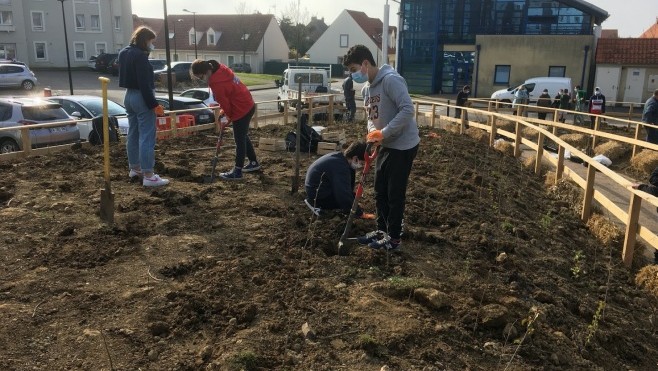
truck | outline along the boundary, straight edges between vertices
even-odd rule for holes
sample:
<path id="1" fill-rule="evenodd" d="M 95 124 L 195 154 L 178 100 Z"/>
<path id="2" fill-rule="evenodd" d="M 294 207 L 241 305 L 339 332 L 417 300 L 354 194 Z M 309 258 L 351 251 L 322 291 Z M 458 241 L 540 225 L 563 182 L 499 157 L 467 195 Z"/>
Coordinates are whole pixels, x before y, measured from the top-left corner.
<path id="1" fill-rule="evenodd" d="M 530 103 L 536 103 L 537 99 L 542 93 L 543 89 L 547 89 L 552 98 L 562 89 L 566 89 L 570 92 L 572 92 L 572 85 L 571 78 L 567 77 L 535 77 L 526 80 L 523 84 L 505 89 L 498 90 L 491 95 L 491 99 L 499 100 L 506 103 L 510 103 L 514 100 L 514 96 L 520 86 L 525 85 L 528 92 L 529 93 Z"/>
<path id="2" fill-rule="evenodd" d="M 334 97 L 334 104 L 344 104 L 344 96 L 342 90 L 338 89 L 333 89 L 331 85 L 331 66 L 326 66 L 316 67 L 288 65 L 284 71 L 281 80 L 274 80 L 278 89 L 277 98 L 278 111 L 283 113 L 286 102 L 280 101 L 283 99 L 292 99 L 288 102 L 292 108 L 297 106 L 299 82 L 302 81 L 302 99 L 317 96 L 313 101 L 314 105 L 329 105 L 329 98 L 328 94 L 337 94 Z M 302 107 L 308 107 L 307 100 Z"/>

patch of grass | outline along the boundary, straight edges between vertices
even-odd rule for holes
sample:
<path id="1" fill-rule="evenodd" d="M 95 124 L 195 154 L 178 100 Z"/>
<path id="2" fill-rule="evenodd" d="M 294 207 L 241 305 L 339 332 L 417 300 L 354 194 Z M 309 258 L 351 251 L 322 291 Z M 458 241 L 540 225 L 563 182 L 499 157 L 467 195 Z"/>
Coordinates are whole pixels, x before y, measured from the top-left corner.
<path id="1" fill-rule="evenodd" d="M 261 360 L 256 354 L 251 351 L 244 351 L 232 356 L 229 360 L 230 370 L 243 370 L 248 371 L 257 370 L 259 366 Z"/>
<path id="2" fill-rule="evenodd" d="M 584 263 L 585 256 L 582 250 L 577 250 L 574 254 L 573 260 L 573 264 L 571 268 L 571 272 L 574 278 L 578 278 L 582 275 L 583 271 Z"/>
<path id="3" fill-rule="evenodd" d="M 418 288 L 422 286 L 422 282 L 418 279 L 414 278 L 397 276 L 393 276 L 386 279 L 392 287 L 396 289 L 413 290 Z"/>
<path id="4" fill-rule="evenodd" d="M 553 221 L 553 217 L 552 217 L 548 214 L 544 214 L 540 220 L 540 224 L 543 230 L 549 230 L 551 226 Z"/>
<path id="5" fill-rule="evenodd" d="M 506 220 L 501 223 L 501 228 L 504 232 L 509 233 L 513 233 L 514 227 L 512 223 Z"/>
<path id="6" fill-rule="evenodd" d="M 262 74 L 246 73 L 235 73 L 239 78 L 246 86 L 259 85 L 264 85 L 266 84 L 274 86 L 274 79 L 281 79 L 281 76 L 277 75 Z"/>
<path id="7" fill-rule="evenodd" d="M 385 346 L 384 346 L 372 336 L 368 334 L 361 334 L 358 338 L 357 342 L 360 348 L 364 350 L 369 356 L 374 357 L 381 357 L 387 355 L 387 350 Z"/>

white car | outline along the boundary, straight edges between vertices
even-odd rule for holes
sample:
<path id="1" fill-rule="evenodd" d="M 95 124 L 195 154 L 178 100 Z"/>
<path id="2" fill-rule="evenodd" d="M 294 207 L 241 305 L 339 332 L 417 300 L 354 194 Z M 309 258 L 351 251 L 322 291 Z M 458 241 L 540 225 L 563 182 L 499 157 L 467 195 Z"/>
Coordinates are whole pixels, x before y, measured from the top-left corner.
<path id="1" fill-rule="evenodd" d="M 71 116 L 80 119 L 90 119 L 102 115 L 102 98 L 95 96 L 79 95 L 67 96 L 55 96 L 48 99 L 51 101 L 60 104 L 65 111 Z M 121 135 L 127 135 L 129 126 L 127 115 L 125 108 L 114 101 L 108 100 L 108 112 L 110 116 L 114 116 L 118 119 L 119 127 L 119 131 Z M 85 121 L 78 124 L 80 135 L 80 139 L 89 141 L 90 136 L 92 129 L 92 125 L 91 121 Z"/>
<path id="2" fill-rule="evenodd" d="M 212 107 L 218 105 L 216 101 L 210 88 L 194 88 L 183 91 L 179 96 L 197 99 L 203 101 L 208 107 Z"/>
<path id="3" fill-rule="evenodd" d="M 88 68 L 94 71 L 96 70 L 96 61 L 97 57 L 95 56 L 91 56 L 88 61 L 87 64 Z"/>

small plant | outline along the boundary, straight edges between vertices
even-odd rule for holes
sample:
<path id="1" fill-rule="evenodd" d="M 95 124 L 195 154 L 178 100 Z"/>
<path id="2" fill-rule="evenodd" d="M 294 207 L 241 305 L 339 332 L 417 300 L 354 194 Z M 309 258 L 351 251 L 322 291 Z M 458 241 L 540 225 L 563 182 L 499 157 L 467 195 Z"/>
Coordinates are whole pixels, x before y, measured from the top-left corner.
<path id="1" fill-rule="evenodd" d="M 399 289 L 412 290 L 416 289 L 422 286 L 422 282 L 415 278 L 396 276 L 391 276 L 387 280 L 393 288 Z"/>
<path id="2" fill-rule="evenodd" d="M 363 334 L 358 337 L 358 341 L 359 347 L 365 351 L 369 355 L 373 357 L 380 357 L 386 355 L 386 348 L 380 343 L 372 336 L 368 334 Z"/>
<path id="3" fill-rule="evenodd" d="M 582 275 L 583 271 L 584 262 L 585 256 L 582 250 L 577 250 L 574 254 L 573 260 L 573 264 L 571 268 L 571 272 L 574 278 L 578 278 Z"/>
<path id="4" fill-rule="evenodd" d="M 540 226 L 541 226 L 543 230 L 549 230 L 551 226 L 553 221 L 553 217 L 551 217 L 548 213 L 544 215 L 543 215 L 541 219 L 540 220 Z"/>
<path id="5" fill-rule="evenodd" d="M 599 323 L 602 318 L 606 305 L 605 301 L 599 300 L 597 309 L 593 317 L 592 322 L 588 325 L 586 338 L 585 341 L 585 348 L 594 337 L 599 327 Z"/>
<path id="6" fill-rule="evenodd" d="M 241 370 L 250 371 L 258 369 L 260 361 L 259 357 L 251 351 L 244 351 L 234 355 L 229 361 L 231 371 L 232 370 Z"/>
<path id="7" fill-rule="evenodd" d="M 534 306 L 530 310 L 528 317 L 522 320 L 522 324 L 526 326 L 526 330 L 522 337 L 514 341 L 515 344 L 518 344 L 511 358 L 507 364 L 505 370 L 509 369 L 515 357 L 527 336 L 532 334 L 535 330 L 534 324 L 542 313 L 538 307 Z"/>
<path id="8" fill-rule="evenodd" d="M 514 227 L 511 222 L 510 222 L 506 220 L 501 223 L 501 228 L 505 233 L 509 233 L 509 234 L 513 233 Z"/>

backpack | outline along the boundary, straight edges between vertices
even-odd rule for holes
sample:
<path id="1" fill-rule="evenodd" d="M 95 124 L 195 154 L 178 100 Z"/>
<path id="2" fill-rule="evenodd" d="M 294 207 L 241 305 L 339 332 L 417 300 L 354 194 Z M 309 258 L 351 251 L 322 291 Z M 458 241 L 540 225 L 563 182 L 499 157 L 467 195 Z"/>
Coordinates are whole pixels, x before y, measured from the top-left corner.
<path id="1" fill-rule="evenodd" d="M 321 135 L 314 130 L 314 129 L 307 125 L 308 119 L 308 115 L 303 115 L 301 120 L 300 151 L 303 152 L 314 152 L 317 150 L 318 142 L 322 139 Z M 286 149 L 291 152 L 296 151 L 296 134 L 293 130 L 286 135 L 285 139 L 286 145 Z"/>
<path id="2" fill-rule="evenodd" d="M 89 139 L 90 144 L 95 145 L 102 145 L 104 140 L 103 131 L 103 116 L 98 116 L 92 119 L 92 131 L 90 132 Z M 108 124 L 109 132 L 109 143 L 119 143 L 119 134 L 118 119 L 113 116 L 109 116 Z"/>

